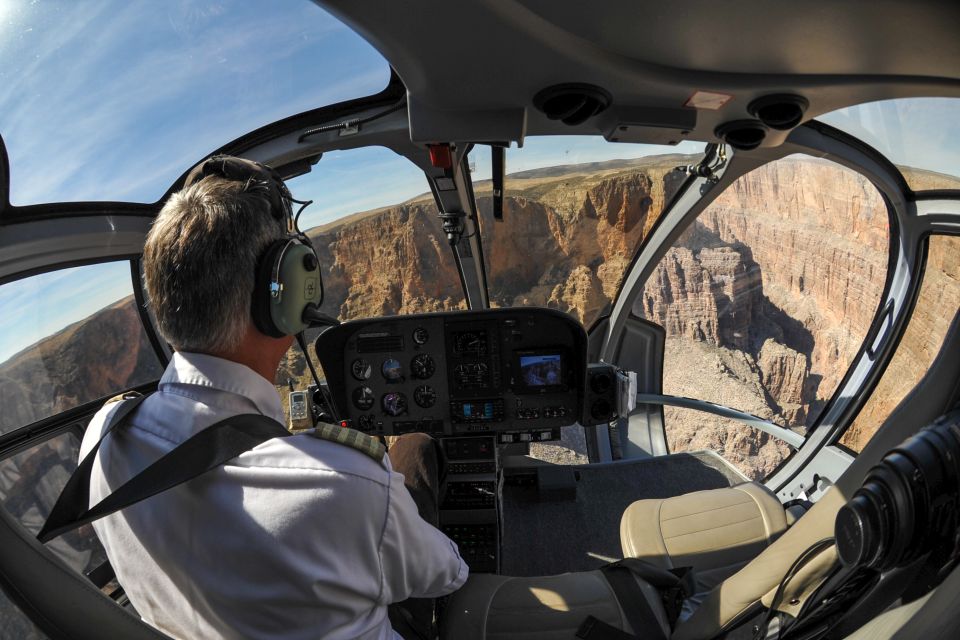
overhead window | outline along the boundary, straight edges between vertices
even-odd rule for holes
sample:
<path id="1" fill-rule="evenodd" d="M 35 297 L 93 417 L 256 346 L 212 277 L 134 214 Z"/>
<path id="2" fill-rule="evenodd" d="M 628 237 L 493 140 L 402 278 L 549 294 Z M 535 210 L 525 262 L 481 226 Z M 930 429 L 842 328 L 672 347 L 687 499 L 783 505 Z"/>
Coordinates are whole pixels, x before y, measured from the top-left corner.
<path id="1" fill-rule="evenodd" d="M 116 0 L 86 0 L 82 2 L 36 2 L 29 0 L 4 0 L 0 5 L 0 131 L 10 158 L 10 197 L 13 204 L 91 200 L 156 202 L 185 170 L 216 149 L 257 128 L 312 109 L 377 93 L 387 86 L 391 74 L 388 63 L 371 45 L 312 1 L 284 0 L 262 3 L 239 0 L 199 0 L 188 2 L 127 2 Z"/>
<path id="2" fill-rule="evenodd" d="M 884 286 L 889 252 L 888 211 L 879 191 L 861 175 L 833 163 L 798 155 L 770 163 L 739 178 L 689 226 L 665 255 L 634 302 L 632 313 L 662 325 L 666 329 L 663 393 L 709 401 L 755 415 L 803 435 L 815 424 L 856 356 L 877 311 Z M 786 443 L 766 433 L 704 413 L 665 406 L 666 438 L 672 452 L 701 449 L 715 449 L 752 478 L 764 478 L 791 452 Z"/>
<path id="3" fill-rule="evenodd" d="M 939 353 L 948 329 L 960 305 L 960 236 L 932 236 L 929 240 L 927 260 L 923 280 L 914 312 L 893 356 L 877 386 L 865 405 L 840 439 L 840 444 L 855 452 L 860 452 L 891 412 L 916 385 L 928 370 L 934 359 Z"/>
<path id="4" fill-rule="evenodd" d="M 130 263 L 123 261 L 69 268 L 29 277 L 0 286 L 0 406 L 0 434 L 86 403 L 107 397 L 159 378 L 163 369 L 143 329 L 133 293 Z"/>

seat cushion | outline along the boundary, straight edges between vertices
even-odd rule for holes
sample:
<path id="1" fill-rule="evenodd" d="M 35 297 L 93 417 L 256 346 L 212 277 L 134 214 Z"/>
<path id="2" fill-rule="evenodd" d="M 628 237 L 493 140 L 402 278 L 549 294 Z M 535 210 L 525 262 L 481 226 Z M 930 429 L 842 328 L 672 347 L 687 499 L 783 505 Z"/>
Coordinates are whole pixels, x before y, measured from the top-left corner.
<path id="1" fill-rule="evenodd" d="M 599 570 L 542 577 L 513 577 L 488 574 L 473 574 L 461 589 L 454 594 L 446 606 L 441 621 L 441 638 L 453 640 L 576 640 L 576 631 L 586 618 L 591 615 L 616 627 L 632 633 L 623 611 L 608 583 Z M 638 584 L 658 617 L 665 634 L 669 629 L 658 592 L 639 579 Z"/>
<path id="2" fill-rule="evenodd" d="M 756 556 L 787 529 L 787 520 L 783 506 L 772 492 L 757 483 L 746 483 L 732 487 L 697 492 L 666 499 L 637 501 L 626 509 L 621 520 L 621 545 L 625 557 L 636 557 L 666 568 L 692 566 L 696 570 L 699 586 L 707 589 L 730 575 Z"/>

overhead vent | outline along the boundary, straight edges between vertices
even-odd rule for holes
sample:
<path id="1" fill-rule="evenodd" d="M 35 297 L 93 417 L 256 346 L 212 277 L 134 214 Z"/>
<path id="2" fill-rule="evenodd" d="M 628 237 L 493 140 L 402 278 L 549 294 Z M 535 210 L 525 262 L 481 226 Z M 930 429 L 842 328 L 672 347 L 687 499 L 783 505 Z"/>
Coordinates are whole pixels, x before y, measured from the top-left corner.
<path id="1" fill-rule="evenodd" d="M 609 93 L 601 88 L 593 85 L 572 83 L 552 86 L 540 91 L 534 98 L 534 106 L 552 120 L 559 120 L 568 125 L 573 126 L 581 124 L 590 118 L 601 113 L 610 106 L 612 99 Z"/>
<path id="2" fill-rule="evenodd" d="M 776 94 L 755 99 L 748 106 L 748 112 L 769 127 L 778 130 L 788 130 L 797 126 L 801 121 L 809 105 L 809 101 L 802 96 L 790 94 Z"/>
<path id="3" fill-rule="evenodd" d="M 736 150 L 746 151 L 754 149 L 760 145 L 766 136 L 767 132 L 766 126 L 758 120 L 738 120 L 722 124 L 715 129 L 715 135 Z"/>

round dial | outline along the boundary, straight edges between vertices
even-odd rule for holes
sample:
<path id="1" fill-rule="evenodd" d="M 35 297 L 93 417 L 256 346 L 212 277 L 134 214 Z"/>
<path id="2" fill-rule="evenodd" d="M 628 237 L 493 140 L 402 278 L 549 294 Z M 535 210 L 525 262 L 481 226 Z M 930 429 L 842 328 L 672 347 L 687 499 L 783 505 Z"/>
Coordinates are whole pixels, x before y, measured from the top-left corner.
<path id="1" fill-rule="evenodd" d="M 463 332 L 455 335 L 454 348 L 457 353 L 470 353 L 479 355 L 485 352 L 485 334 L 476 332 Z"/>
<path id="2" fill-rule="evenodd" d="M 422 327 L 417 327 L 413 332 L 412 337 L 414 342 L 418 345 L 424 345 L 429 339 L 429 334 L 427 330 Z"/>
<path id="3" fill-rule="evenodd" d="M 430 408 L 435 404 L 437 397 L 436 391 L 430 385 L 424 385 L 417 387 L 414 391 L 414 399 L 417 405 L 423 408 Z"/>
<path id="4" fill-rule="evenodd" d="M 352 397 L 353 402 L 356 407 L 362 411 L 366 411 L 372 408 L 375 402 L 375 396 L 372 390 L 369 387 L 363 386 L 354 390 Z"/>
<path id="5" fill-rule="evenodd" d="M 414 378 L 421 379 L 428 379 L 435 373 L 436 367 L 435 362 L 431 356 L 427 354 L 419 354 L 412 359 L 410 365 L 411 374 Z"/>
<path id="6" fill-rule="evenodd" d="M 487 364 L 482 363 L 472 363 L 458 364 L 454 369 L 455 380 L 461 385 L 484 385 L 487 379 L 488 369 Z"/>
<path id="7" fill-rule="evenodd" d="M 402 393 L 394 392 L 384 394 L 381 400 L 381 404 L 384 412 L 388 415 L 393 416 L 398 416 L 406 414 L 408 406 L 406 396 Z"/>
<path id="8" fill-rule="evenodd" d="M 368 380 L 371 377 L 373 369 L 371 364 L 366 360 L 361 358 L 353 361 L 351 365 L 351 372 L 354 378 L 360 381 Z"/>
<path id="9" fill-rule="evenodd" d="M 402 366 L 399 360 L 393 358 L 389 358 L 382 363 L 381 370 L 383 377 L 389 382 L 398 382 L 403 379 Z"/>

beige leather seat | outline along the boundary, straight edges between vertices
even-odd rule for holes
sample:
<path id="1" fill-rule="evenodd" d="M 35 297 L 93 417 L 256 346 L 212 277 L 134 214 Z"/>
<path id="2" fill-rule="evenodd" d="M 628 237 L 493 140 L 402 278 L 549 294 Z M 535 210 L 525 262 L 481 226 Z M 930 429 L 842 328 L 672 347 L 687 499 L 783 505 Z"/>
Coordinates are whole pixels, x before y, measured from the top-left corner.
<path id="1" fill-rule="evenodd" d="M 795 514 L 786 512 L 782 504 L 770 490 L 755 483 L 746 483 L 732 487 L 702 491 L 664 499 L 643 500 L 632 503 L 623 513 L 620 528 L 621 545 L 624 557 L 638 558 L 665 568 L 694 567 L 699 591 L 708 590 L 744 566 L 780 536 L 795 519 Z"/>
<path id="2" fill-rule="evenodd" d="M 602 621 L 631 633 L 632 629 L 608 582 L 598 570 L 544 577 L 512 577 L 490 574 L 473 574 L 464 587 L 454 594 L 444 612 L 441 627 L 441 637 L 450 640 L 577 640 L 576 632 L 585 619 L 591 615 Z M 663 633 L 669 635 L 669 627 L 658 592 L 639 579 L 638 584 L 658 619 Z"/>
<path id="3" fill-rule="evenodd" d="M 621 539 L 624 556 L 640 558 L 667 569 L 685 566 L 695 566 L 699 592 L 705 592 L 744 566 L 787 528 L 787 514 L 775 495 L 761 485 L 746 483 L 735 487 L 697 492 L 667 499 L 637 501 L 628 507 L 621 520 Z M 441 637 L 469 640 L 519 640 L 574 639 L 578 628 L 589 615 L 629 632 L 630 626 L 610 586 L 599 571 L 541 577 L 512 577 L 482 574 L 473 576 L 451 600 L 444 618 L 447 624 Z M 665 635 L 669 635 L 668 623 L 657 591 L 639 579 L 638 584 L 660 621 Z"/>

